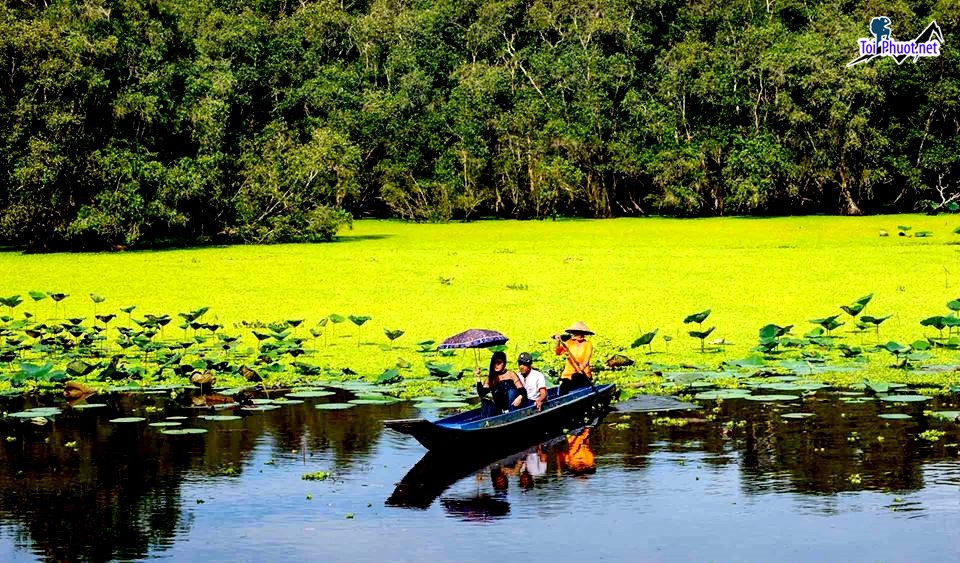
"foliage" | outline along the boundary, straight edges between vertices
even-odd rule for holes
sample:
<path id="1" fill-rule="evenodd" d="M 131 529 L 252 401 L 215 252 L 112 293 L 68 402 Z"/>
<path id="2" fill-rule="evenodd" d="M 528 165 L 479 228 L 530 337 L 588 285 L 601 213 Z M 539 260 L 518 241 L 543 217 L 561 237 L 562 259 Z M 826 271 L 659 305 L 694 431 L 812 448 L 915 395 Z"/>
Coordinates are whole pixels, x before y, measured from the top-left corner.
<path id="1" fill-rule="evenodd" d="M 131 0 L 107 9 L 72 1 L 4 3 L 0 10 L 0 47 L 11 64 L 0 69 L 0 241 L 36 250 L 121 248 L 180 243 L 328 241 L 355 216 L 390 216 L 421 221 L 494 216 L 528 218 L 651 214 L 702 215 L 801 213 L 856 214 L 881 210 L 955 211 L 960 154 L 955 133 L 960 119 L 957 57 L 947 49 L 940 58 L 893 66 L 885 60 L 846 68 L 877 9 L 833 0 L 785 5 L 727 0 L 715 3 L 513 2 L 427 0 L 419 3 L 258 2 L 243 6 L 220 2 Z M 897 5 L 896 36 L 908 37 L 935 18 L 945 30 L 957 24 L 955 9 L 909 0 Z M 913 239 L 934 232 L 918 228 Z"/>

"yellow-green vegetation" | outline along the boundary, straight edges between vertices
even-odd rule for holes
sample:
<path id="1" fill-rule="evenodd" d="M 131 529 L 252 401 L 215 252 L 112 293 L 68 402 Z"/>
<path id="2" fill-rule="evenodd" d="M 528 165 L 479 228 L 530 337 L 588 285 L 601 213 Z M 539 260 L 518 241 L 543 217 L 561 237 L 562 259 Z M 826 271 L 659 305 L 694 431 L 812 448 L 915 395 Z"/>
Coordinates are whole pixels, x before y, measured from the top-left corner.
<path id="1" fill-rule="evenodd" d="M 843 325 L 831 331 L 845 343 L 865 350 L 891 340 L 905 345 L 939 334 L 935 328 L 920 326 L 921 319 L 950 313 L 945 304 L 960 296 L 960 235 L 953 234 L 960 221 L 956 215 L 861 217 L 563 220 L 424 224 L 363 220 L 336 243 L 186 249 L 182 250 L 50 255 L 0 254 L 0 296 L 21 295 L 23 304 L 0 312 L 17 320 L 26 310 L 42 321 L 116 313 L 106 341 L 117 351 L 115 326 L 127 326 L 149 314 L 174 317 L 156 338 L 173 341 L 195 333 L 179 329 L 178 313 L 210 307 L 201 320 L 222 325 L 221 334 L 241 336 L 241 350 L 258 346 L 253 332 L 270 323 L 303 320 L 290 333 L 306 339 L 300 362 L 339 372 L 345 367 L 370 380 L 400 363 L 403 378 L 428 376 L 417 342 L 439 340 L 468 328 L 492 328 L 510 336 L 507 353 L 512 362 L 521 350 L 544 352 L 541 366 L 559 366 L 548 345 L 549 336 L 582 319 L 596 332 L 595 364 L 618 352 L 637 362 L 622 372 L 603 372 L 600 377 L 659 391 L 660 380 L 644 364 L 715 369 L 724 361 L 753 355 L 760 328 L 768 324 L 793 325 L 791 334 L 798 339 L 815 327 L 809 321 L 837 314 Z M 896 361 L 892 353 L 871 350 L 862 371 L 810 376 L 844 386 L 864 379 L 943 384 L 957 383 L 956 372 L 922 373 L 887 368 Z M 874 295 L 862 314 L 890 317 L 874 332 L 849 333 L 854 323 L 839 307 L 868 294 Z M 472 369 L 476 362 L 473 350 L 430 361 Z M 930 363 L 958 364 L 960 352 L 933 348 Z M 60 301 L 29 299 L 30 290 L 68 294 Z M 716 327 L 705 340 L 706 354 L 688 331 Z M 639 336 L 659 329 L 649 346 L 629 347 Z M 682 323 L 686 316 L 710 309 L 702 325 Z M 833 364 L 845 361 L 834 349 L 824 353 Z M 409 393 L 428 390 L 431 378 Z M 480 351 L 479 360 L 484 366 L 490 352 Z M 332 313 L 347 322 L 329 322 Z M 120 308 L 135 305 L 129 316 Z M 909 236 L 925 230 L 933 236 Z"/>

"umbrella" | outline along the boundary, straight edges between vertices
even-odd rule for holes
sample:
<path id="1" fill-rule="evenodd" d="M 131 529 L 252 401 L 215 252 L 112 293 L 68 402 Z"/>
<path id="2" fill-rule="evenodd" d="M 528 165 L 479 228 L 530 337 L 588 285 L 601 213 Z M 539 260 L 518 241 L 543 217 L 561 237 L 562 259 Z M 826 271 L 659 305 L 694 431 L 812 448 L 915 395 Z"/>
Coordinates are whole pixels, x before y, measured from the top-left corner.
<path id="1" fill-rule="evenodd" d="M 501 333 L 497 331 L 486 329 L 470 329 L 445 339 L 438 347 L 438 349 L 476 348 L 495 346 L 505 344 L 509 339 Z M 478 366 L 479 364 L 479 355 L 475 352 L 475 359 Z"/>
<path id="2" fill-rule="evenodd" d="M 438 349 L 473 348 L 489 347 L 504 344 L 508 341 L 508 338 L 501 333 L 493 330 L 483 329 L 470 329 L 445 339 L 438 347 Z"/>

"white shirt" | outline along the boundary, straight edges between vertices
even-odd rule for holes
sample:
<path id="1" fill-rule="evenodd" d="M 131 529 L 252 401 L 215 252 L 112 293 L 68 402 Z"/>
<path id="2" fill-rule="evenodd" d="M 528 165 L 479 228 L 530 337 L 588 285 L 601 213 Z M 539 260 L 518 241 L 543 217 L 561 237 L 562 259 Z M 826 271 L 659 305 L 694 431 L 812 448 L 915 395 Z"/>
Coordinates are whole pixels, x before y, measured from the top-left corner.
<path id="1" fill-rule="evenodd" d="M 524 382 L 524 386 L 526 390 L 528 399 L 535 402 L 539 395 L 539 389 L 546 388 L 546 382 L 544 374 L 534 369 L 532 369 L 525 377 L 521 376 Z"/>

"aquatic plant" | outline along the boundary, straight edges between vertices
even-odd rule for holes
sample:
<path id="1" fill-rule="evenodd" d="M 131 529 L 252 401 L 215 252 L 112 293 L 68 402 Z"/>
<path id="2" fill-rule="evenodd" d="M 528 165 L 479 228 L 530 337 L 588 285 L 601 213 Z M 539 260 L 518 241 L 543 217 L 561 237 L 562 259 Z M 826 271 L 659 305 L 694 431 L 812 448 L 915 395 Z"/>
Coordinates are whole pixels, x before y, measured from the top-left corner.
<path id="1" fill-rule="evenodd" d="M 369 316 L 360 316 L 350 315 L 349 319 L 353 324 L 357 326 L 358 331 L 357 342 L 358 348 L 360 345 L 360 330 L 361 326 L 373 318 Z"/>
<path id="2" fill-rule="evenodd" d="M 648 353 L 652 353 L 652 342 L 657 334 L 660 328 L 655 328 L 654 330 L 643 334 L 633 341 L 630 348 L 637 348 L 644 345 L 648 346 Z"/>
<path id="3" fill-rule="evenodd" d="M 840 308 L 846 313 L 854 318 L 861 313 L 866 306 L 873 298 L 873 294 L 872 293 L 858 299 L 849 305 L 841 305 Z"/>
<path id="4" fill-rule="evenodd" d="M 705 330 L 702 329 L 702 323 L 711 314 L 711 309 L 706 309 L 706 310 L 688 315 L 684 318 L 683 323 L 687 324 L 695 322 L 699 325 L 699 329 L 695 331 L 688 331 L 688 334 L 692 337 L 698 338 L 700 341 L 700 351 L 701 353 L 705 352 L 705 339 L 714 331 L 715 326 Z"/>

